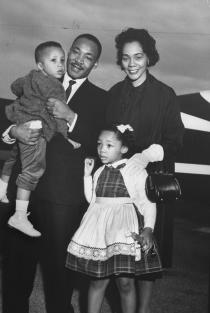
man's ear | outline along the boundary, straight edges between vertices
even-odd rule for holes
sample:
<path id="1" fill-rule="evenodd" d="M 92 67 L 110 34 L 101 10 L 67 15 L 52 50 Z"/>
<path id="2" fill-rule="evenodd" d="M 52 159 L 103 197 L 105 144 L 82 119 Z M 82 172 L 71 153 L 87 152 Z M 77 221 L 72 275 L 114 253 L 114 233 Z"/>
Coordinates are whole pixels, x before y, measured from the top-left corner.
<path id="1" fill-rule="evenodd" d="M 96 69 L 98 65 L 98 61 L 96 61 L 93 67 L 95 69 Z"/>
<path id="2" fill-rule="evenodd" d="M 128 147 L 124 146 L 122 146 L 121 150 L 122 154 L 124 154 L 128 152 Z"/>

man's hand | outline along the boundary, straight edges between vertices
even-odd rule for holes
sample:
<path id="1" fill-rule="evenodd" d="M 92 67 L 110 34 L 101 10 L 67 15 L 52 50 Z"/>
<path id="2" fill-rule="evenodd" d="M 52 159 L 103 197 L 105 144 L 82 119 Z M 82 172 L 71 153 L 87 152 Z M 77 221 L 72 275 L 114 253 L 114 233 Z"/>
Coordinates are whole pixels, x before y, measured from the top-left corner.
<path id="1" fill-rule="evenodd" d="M 54 116 L 56 118 L 63 119 L 67 122 L 72 123 L 75 117 L 75 113 L 71 110 L 67 104 L 57 99 L 53 98 L 49 98 L 46 104 L 47 106 L 47 108 L 50 114 Z"/>
<path id="2" fill-rule="evenodd" d="M 16 125 L 12 127 L 9 134 L 10 136 L 11 137 L 16 139 L 22 143 L 29 145 L 33 145 L 36 144 L 41 134 L 42 130 L 43 129 L 31 129 L 30 126 L 31 121 L 22 124 Z"/>

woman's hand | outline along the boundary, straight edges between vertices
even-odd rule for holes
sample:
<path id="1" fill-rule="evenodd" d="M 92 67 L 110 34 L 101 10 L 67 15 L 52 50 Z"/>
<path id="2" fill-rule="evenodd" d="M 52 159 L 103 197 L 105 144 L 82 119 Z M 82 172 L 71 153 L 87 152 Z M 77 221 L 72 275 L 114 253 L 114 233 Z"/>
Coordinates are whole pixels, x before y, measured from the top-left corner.
<path id="1" fill-rule="evenodd" d="M 85 163 L 84 170 L 84 176 L 90 176 L 94 167 L 95 161 L 93 158 L 86 158 L 84 162 Z"/>
<path id="2" fill-rule="evenodd" d="M 47 109 L 51 115 L 52 115 L 56 118 L 63 119 L 67 122 L 72 123 L 75 117 L 75 113 L 71 110 L 67 104 L 57 99 L 53 98 L 49 98 L 46 104 L 47 108 Z"/>
<path id="3" fill-rule="evenodd" d="M 131 235 L 134 240 L 139 242 L 141 246 L 143 251 L 147 254 L 152 247 L 153 245 L 153 232 L 151 228 L 149 227 L 145 227 L 141 233 L 142 234 L 138 234 L 134 232 L 131 233 Z"/>
<path id="4" fill-rule="evenodd" d="M 16 139 L 22 143 L 24 144 L 31 145 L 35 145 L 40 137 L 42 132 L 42 129 L 34 129 L 30 128 L 31 122 L 31 121 L 17 125 L 14 125 L 10 130 L 10 134 L 9 132 L 10 137 Z"/>

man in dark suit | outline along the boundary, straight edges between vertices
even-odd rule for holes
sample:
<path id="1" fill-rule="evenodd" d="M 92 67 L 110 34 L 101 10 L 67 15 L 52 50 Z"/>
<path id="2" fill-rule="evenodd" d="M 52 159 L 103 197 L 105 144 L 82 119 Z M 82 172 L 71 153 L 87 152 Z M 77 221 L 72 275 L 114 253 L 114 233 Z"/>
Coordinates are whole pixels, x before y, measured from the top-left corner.
<path id="1" fill-rule="evenodd" d="M 92 69 L 96 68 L 101 52 L 101 45 L 97 38 L 89 34 L 82 34 L 75 39 L 68 53 L 67 72 L 64 77 L 63 84 L 67 94 L 67 105 L 55 99 L 48 99 L 48 109 L 53 116 L 66 120 L 69 130 L 69 138 L 77 142 L 80 148 L 75 148 L 58 133 L 47 146 L 46 163 L 46 171 L 40 181 L 31 201 L 31 218 L 35 226 L 41 231 L 42 235 L 40 239 L 31 239 L 14 231 L 10 233 L 10 238 L 4 264 L 3 289 L 3 313 L 28 313 L 29 299 L 33 286 L 37 261 L 40 261 L 43 273 L 47 313 L 65 313 L 74 312 L 70 302 L 73 290 L 73 274 L 65 268 L 66 249 L 69 241 L 79 223 L 86 206 L 83 190 L 83 172 L 84 158 L 89 155 L 95 155 L 96 149 L 97 136 L 103 122 L 106 98 L 106 92 L 89 82 L 87 78 Z M 11 137 L 32 145 L 39 135 L 38 131 L 30 130 L 24 125 L 11 127 L 9 133 L 3 134 L 7 141 Z"/>

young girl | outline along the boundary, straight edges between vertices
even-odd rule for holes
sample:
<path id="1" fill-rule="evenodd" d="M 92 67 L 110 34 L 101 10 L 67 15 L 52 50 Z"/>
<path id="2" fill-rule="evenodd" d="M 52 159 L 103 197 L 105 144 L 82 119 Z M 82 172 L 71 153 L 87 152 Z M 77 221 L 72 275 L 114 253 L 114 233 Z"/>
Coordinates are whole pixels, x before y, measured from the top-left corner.
<path id="1" fill-rule="evenodd" d="M 84 171 L 84 188 L 86 197 L 90 205 L 68 247 L 66 267 L 72 270 L 84 273 L 92 277 L 90 284 L 88 299 L 88 313 L 100 313 L 105 291 L 112 275 L 114 275 L 120 292 L 122 312 L 127 313 L 134 313 L 136 305 L 134 276 L 162 270 L 158 254 L 153 242 L 153 232 L 156 216 L 156 205 L 148 200 L 145 193 L 145 182 L 147 175 L 145 168 L 149 162 L 163 160 L 163 148 L 158 145 L 152 145 L 141 153 L 135 155 L 129 159 L 124 158 L 132 144 L 133 131 L 130 125 L 109 126 L 101 132 L 98 139 L 98 154 L 103 166 L 96 171 L 92 180 L 91 174 L 94 166 L 94 159 L 86 159 Z M 154 258 L 150 254 L 151 248 L 153 248 Z"/>

